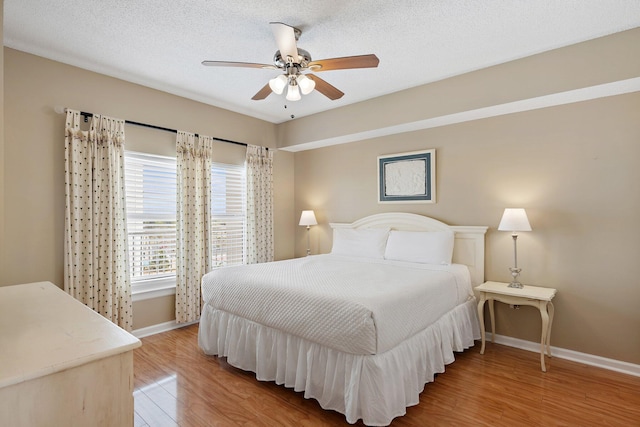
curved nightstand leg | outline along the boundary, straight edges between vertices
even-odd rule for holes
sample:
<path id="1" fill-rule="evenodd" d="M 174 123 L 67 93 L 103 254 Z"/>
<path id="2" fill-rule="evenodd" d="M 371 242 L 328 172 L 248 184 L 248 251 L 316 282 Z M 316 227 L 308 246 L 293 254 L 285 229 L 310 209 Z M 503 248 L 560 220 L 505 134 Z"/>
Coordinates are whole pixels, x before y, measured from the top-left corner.
<path id="1" fill-rule="evenodd" d="M 549 357 L 551 357 L 551 353 L 550 338 L 554 315 L 554 308 L 553 304 L 550 300 L 547 305 L 548 309 L 549 317 L 549 323 L 547 331 L 546 343 L 547 347 L 547 353 Z"/>
<path id="2" fill-rule="evenodd" d="M 478 313 L 480 325 L 481 339 L 481 347 L 480 354 L 484 354 L 485 348 L 485 333 L 484 316 L 483 312 L 484 304 L 486 300 L 485 294 L 481 292 L 481 297 L 479 302 L 478 305 Z"/>
<path id="3" fill-rule="evenodd" d="M 492 338 L 492 343 L 495 343 L 495 324 L 494 303 L 494 299 L 489 299 L 489 308 L 491 324 Z"/>
<path id="4" fill-rule="evenodd" d="M 542 322 L 541 345 L 541 367 L 543 372 L 546 372 L 545 359 L 545 352 L 546 342 L 548 335 L 549 319 L 549 315 L 547 311 L 547 301 L 540 301 L 539 305 L 539 309 L 541 314 Z"/>

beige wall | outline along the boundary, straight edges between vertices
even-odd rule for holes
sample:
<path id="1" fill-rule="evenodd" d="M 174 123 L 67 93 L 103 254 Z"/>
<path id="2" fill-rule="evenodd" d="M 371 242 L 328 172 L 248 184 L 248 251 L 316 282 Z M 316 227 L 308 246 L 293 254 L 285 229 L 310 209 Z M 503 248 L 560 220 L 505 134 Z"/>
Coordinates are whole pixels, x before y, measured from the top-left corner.
<path id="1" fill-rule="evenodd" d="M 2 244 L 6 260 L 0 275 L 0 285 L 6 285 L 46 280 L 63 287 L 64 169 L 64 115 L 54 113 L 54 106 L 62 106 L 177 129 L 275 148 L 275 125 L 259 120 L 109 77 L 6 48 L 4 52 L 5 118 L 4 175 L 5 191 L 2 200 L 5 205 L 3 222 L 5 229 Z M 293 190 L 292 169 L 293 153 L 275 151 L 275 180 L 278 184 L 275 211 L 276 256 L 289 259 L 293 253 L 293 226 L 279 219 L 293 217 Z M 166 155 L 174 155 L 175 134 L 128 125 L 126 126 L 127 149 Z M 134 302 L 134 329 L 173 319 L 173 296 Z M 244 156 L 244 147 L 223 143 L 215 143 L 215 161 L 241 163 Z"/>
<path id="2" fill-rule="evenodd" d="M 518 249 L 522 282 L 557 288 L 556 317 L 553 327 L 552 344 L 559 347 L 633 363 L 640 363 L 640 284 L 638 264 L 640 257 L 640 168 L 636 167 L 640 154 L 640 92 L 627 94 L 394 135 L 295 153 L 295 210 L 315 209 L 320 225 L 311 228 L 312 252 L 327 253 L 331 247 L 331 233 L 327 222 L 348 222 L 373 213 L 396 211 L 424 214 L 453 225 L 489 225 L 486 243 L 486 279 L 508 281 L 513 254 L 510 233 L 495 231 L 505 207 L 526 207 L 534 231 L 520 234 Z M 550 94 L 556 91 L 640 76 L 640 29 L 524 59 L 422 87 L 414 93 L 408 91 L 283 124 L 279 129 L 281 136 L 294 139 L 282 143 L 289 146 L 313 140 L 300 131 L 302 124 L 321 133 L 308 132 L 315 140 L 374 129 L 385 119 L 379 107 L 386 104 L 387 122 L 401 120 L 405 105 L 414 105 L 413 120 L 490 105 L 510 99 Z M 376 156 L 431 148 L 437 149 L 437 204 L 378 205 Z M 539 342 L 540 316 L 531 306 L 515 310 L 498 303 L 498 334 Z M 307 244 L 303 227 L 296 232 L 296 255 L 303 255 Z M 528 82 L 523 76 L 543 75 L 547 83 L 538 78 L 532 79 L 532 87 L 520 88 Z M 459 82 L 472 98 L 451 100 L 460 94 Z M 421 99 L 426 93 L 437 94 L 436 98 Z M 442 102 L 446 111 L 434 112 Z"/>
<path id="3" fill-rule="evenodd" d="M 170 321 L 175 320 L 175 295 L 168 295 L 156 298 L 140 300 L 134 302 L 133 307 L 133 314 L 134 330 L 150 326 L 157 325 Z"/>
<path id="4" fill-rule="evenodd" d="M 5 267 L 4 244 L 5 238 L 4 234 L 5 222 L 4 218 L 5 216 L 4 177 L 5 177 L 4 166 L 4 114 L 4 51 L 0 49 L 0 272 L 4 271 Z M 0 0 L 0 42 L 3 42 L 3 0 Z"/>

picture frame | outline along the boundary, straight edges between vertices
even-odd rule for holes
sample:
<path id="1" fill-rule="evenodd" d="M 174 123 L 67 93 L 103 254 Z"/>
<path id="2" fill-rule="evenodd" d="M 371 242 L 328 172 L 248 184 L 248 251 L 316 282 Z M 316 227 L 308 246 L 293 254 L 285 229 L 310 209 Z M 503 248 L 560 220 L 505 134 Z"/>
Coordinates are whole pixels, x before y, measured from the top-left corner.
<path id="1" fill-rule="evenodd" d="M 378 172 L 378 203 L 436 203 L 436 189 L 435 172 L 436 164 L 435 159 L 436 153 L 434 148 L 426 150 L 378 156 L 377 160 Z"/>

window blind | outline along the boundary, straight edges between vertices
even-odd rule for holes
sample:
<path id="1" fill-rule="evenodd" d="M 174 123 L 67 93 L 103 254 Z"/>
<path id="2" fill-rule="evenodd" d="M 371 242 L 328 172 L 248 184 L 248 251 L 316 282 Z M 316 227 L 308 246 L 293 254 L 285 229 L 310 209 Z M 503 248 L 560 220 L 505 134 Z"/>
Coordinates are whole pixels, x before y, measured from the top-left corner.
<path id="1" fill-rule="evenodd" d="M 176 266 L 176 158 L 125 151 L 125 176 L 128 238 L 130 258 L 130 272 L 133 285 L 141 281 L 175 276 Z"/>
<path id="2" fill-rule="evenodd" d="M 212 205 L 212 236 L 213 268 L 225 266 L 240 265 L 244 263 L 244 246 L 246 199 L 245 170 L 244 165 L 233 165 L 214 162 L 212 168 L 212 186 L 211 191 Z"/>

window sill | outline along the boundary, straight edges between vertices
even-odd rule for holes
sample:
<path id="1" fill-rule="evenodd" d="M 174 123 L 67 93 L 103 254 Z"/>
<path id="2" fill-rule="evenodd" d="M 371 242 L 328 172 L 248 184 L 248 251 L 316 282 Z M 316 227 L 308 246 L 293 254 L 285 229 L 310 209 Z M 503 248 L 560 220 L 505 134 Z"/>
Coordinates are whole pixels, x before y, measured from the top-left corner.
<path id="1" fill-rule="evenodd" d="M 171 278 L 154 279 L 135 282 L 132 286 L 132 302 L 157 298 L 171 295 L 175 295 L 176 281 L 176 277 L 169 277 Z"/>

